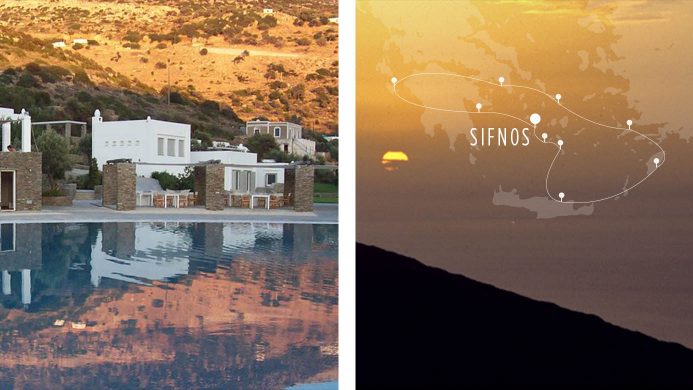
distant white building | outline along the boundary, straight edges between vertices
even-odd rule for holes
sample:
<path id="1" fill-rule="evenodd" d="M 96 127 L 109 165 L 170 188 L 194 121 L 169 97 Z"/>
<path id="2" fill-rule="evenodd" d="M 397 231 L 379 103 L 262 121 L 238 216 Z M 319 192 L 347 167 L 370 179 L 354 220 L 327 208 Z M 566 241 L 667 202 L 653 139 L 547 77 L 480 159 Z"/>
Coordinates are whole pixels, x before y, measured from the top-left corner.
<path id="1" fill-rule="evenodd" d="M 274 12 L 272 8 L 264 8 L 263 10 L 263 14 L 267 15 L 272 14 L 274 13 L 272 12 Z"/>
<path id="2" fill-rule="evenodd" d="M 215 148 L 230 148 L 231 146 L 232 145 L 228 142 L 224 141 L 212 141 L 212 147 Z"/>
<path id="3" fill-rule="evenodd" d="M 88 45 L 88 40 L 83 38 L 77 38 L 72 40 L 73 44 Z"/>
<path id="4" fill-rule="evenodd" d="M 66 43 L 63 41 L 57 41 L 52 43 L 53 48 L 64 48 L 66 47 Z"/>
<path id="5" fill-rule="evenodd" d="M 334 23 L 336 24 L 340 23 L 338 21 L 338 17 L 331 17 L 333 18 L 328 18 L 328 20 L 330 23 Z"/>
<path id="6" fill-rule="evenodd" d="M 92 155 L 97 161 L 97 165 L 100 169 L 109 160 L 127 158 L 136 163 L 154 163 L 152 164 L 136 164 L 136 171 L 138 176 L 150 177 L 152 172 L 163 171 L 176 175 L 183 173 L 187 165 L 166 165 L 170 164 L 190 164 L 212 160 L 219 160 L 224 164 L 239 165 L 239 167 L 225 167 L 225 189 L 240 192 L 254 192 L 257 187 L 267 187 L 284 182 L 284 164 L 257 163 L 257 154 L 246 152 L 248 148 L 240 147 L 235 150 L 191 151 L 191 125 L 150 119 L 141 120 L 117 121 L 104 122 L 97 109 L 92 120 Z"/>
<path id="7" fill-rule="evenodd" d="M 277 143 L 284 152 L 296 154 L 300 156 L 307 155 L 311 157 L 315 157 L 315 141 L 304 139 L 302 137 L 302 126 L 289 122 L 253 121 L 246 122 L 246 135 L 250 137 L 257 134 L 270 134 L 274 136 Z"/>

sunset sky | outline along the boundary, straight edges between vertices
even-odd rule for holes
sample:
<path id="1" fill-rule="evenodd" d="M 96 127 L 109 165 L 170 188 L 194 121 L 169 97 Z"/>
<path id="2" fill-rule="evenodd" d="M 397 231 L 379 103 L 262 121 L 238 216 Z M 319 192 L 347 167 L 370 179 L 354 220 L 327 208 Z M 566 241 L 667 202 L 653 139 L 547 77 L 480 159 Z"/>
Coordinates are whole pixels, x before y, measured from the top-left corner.
<path id="1" fill-rule="evenodd" d="M 684 237 L 691 227 L 680 211 L 692 209 L 693 184 L 682 166 L 693 164 L 689 142 L 693 129 L 688 119 L 693 93 L 693 40 L 687 39 L 693 20 L 693 2 L 559 2 L 537 1 L 509 2 L 357 1 L 357 240 L 409 255 L 431 264 L 533 297 L 558 303 L 576 310 L 596 313 L 615 323 L 692 345 L 693 305 L 687 295 L 677 295 L 674 289 L 688 287 L 693 271 L 681 266 L 687 249 L 693 248 Z M 561 104 L 594 121 L 623 128 L 629 118 L 635 128 L 659 142 L 666 151 L 666 163 L 644 183 L 614 200 L 577 207 L 550 203 L 545 194 L 546 170 L 556 151 L 533 138 L 528 147 L 471 147 L 469 128 L 525 126 L 512 119 L 435 111 L 408 104 L 394 95 L 391 79 L 424 72 L 437 72 L 464 75 L 495 82 L 501 75 L 510 83 L 532 87 L 550 94 L 561 93 Z M 556 103 L 528 92 L 497 89 L 471 82 L 430 78 L 398 84 L 400 95 L 420 104 L 447 105 L 474 111 L 476 102 L 483 102 L 484 109 L 510 113 L 526 120 L 532 112 L 542 112 L 542 124 L 553 136 L 565 138 L 566 145 L 547 186 L 557 194 L 559 188 L 567 188 L 567 196 L 588 198 L 617 192 L 647 175 L 659 150 L 641 137 L 620 131 L 606 131 L 566 114 Z M 382 164 L 383 154 L 389 151 L 405 152 L 409 161 L 392 171 Z M 657 309 L 669 314 L 669 319 L 649 316 Z M 514 206 L 499 202 L 499 198 L 517 200 Z"/>

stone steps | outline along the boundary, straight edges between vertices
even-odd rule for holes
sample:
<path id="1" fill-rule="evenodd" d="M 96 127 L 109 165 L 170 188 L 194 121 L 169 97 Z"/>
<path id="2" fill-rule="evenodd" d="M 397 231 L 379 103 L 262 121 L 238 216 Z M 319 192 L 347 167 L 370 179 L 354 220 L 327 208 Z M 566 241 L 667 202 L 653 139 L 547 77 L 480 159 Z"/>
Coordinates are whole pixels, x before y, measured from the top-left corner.
<path id="1" fill-rule="evenodd" d="M 95 194 L 94 190 L 76 190 L 74 200 L 94 200 L 95 198 Z"/>

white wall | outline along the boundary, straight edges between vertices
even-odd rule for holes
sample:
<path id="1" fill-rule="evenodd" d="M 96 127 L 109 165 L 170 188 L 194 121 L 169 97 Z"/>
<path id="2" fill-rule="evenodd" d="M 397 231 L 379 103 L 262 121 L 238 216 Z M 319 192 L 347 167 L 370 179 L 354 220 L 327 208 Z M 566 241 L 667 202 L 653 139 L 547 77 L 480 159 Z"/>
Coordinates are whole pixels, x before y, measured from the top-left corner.
<path id="1" fill-rule="evenodd" d="M 196 151 L 191 153 L 191 163 L 199 162 L 211 160 L 220 160 L 222 164 L 262 165 L 257 162 L 257 154 L 248 152 L 228 151 Z M 277 183 L 284 183 L 284 168 L 243 168 L 225 167 L 225 182 L 224 187 L 226 191 L 231 191 L 233 187 L 233 171 L 238 170 L 246 170 L 254 172 L 256 177 L 255 182 L 256 187 L 265 187 L 265 173 L 277 173 Z"/>
<path id="2" fill-rule="evenodd" d="M 128 158 L 135 162 L 164 163 L 190 163 L 190 125 L 149 119 L 149 120 L 115 121 L 105 122 L 99 117 L 93 117 L 92 122 L 92 153 L 100 170 L 107 160 Z M 137 165 L 137 172 L 138 176 L 150 177 L 153 171 L 166 171 L 172 174 L 184 173 L 185 166 L 147 165 Z M 158 154 L 158 137 L 164 138 L 164 157 Z M 174 156 L 168 156 L 168 143 L 170 139 L 174 140 Z M 179 140 L 183 140 L 183 157 L 179 153 L 180 147 Z"/>

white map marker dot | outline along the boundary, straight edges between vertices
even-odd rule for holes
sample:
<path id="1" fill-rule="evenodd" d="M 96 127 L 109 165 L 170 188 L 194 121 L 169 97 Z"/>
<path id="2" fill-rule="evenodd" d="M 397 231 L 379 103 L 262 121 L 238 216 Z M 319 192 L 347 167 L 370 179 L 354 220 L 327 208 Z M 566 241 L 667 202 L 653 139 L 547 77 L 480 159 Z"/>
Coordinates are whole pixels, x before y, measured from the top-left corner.
<path id="1" fill-rule="evenodd" d="M 561 94 L 556 94 L 555 97 L 558 103 L 560 104 Z"/>
<path id="2" fill-rule="evenodd" d="M 540 123 L 541 119 L 540 115 L 538 113 L 534 113 L 530 115 L 530 121 L 534 126 L 535 130 L 536 129 L 536 125 Z"/>
<path id="3" fill-rule="evenodd" d="M 631 126 L 633 122 L 631 122 L 633 121 L 629 119 L 626 123 L 628 127 L 628 129 L 631 129 Z"/>
<path id="4" fill-rule="evenodd" d="M 561 201 L 562 203 L 563 201 L 563 200 L 565 196 L 566 195 L 562 192 L 559 193 L 559 197 Z"/>
<path id="5" fill-rule="evenodd" d="M 548 134 L 546 133 L 542 133 L 542 135 L 541 135 L 545 144 L 546 140 L 547 142 Z"/>
<path id="6" fill-rule="evenodd" d="M 653 161 L 656 167 L 658 167 L 658 166 L 660 163 L 660 159 L 658 158 L 654 158 Z"/>
<path id="7" fill-rule="evenodd" d="M 477 111 L 480 112 L 481 108 L 482 108 L 482 104 L 481 103 L 477 103 L 476 106 Z"/>
<path id="8" fill-rule="evenodd" d="M 564 142 L 563 140 L 558 140 L 557 143 L 559 147 L 559 148 L 563 146 Z"/>
<path id="9" fill-rule="evenodd" d="M 506 79 L 502 76 L 501 75 L 498 79 L 499 82 L 502 87 L 503 85 L 503 84 L 505 80 Z"/>

